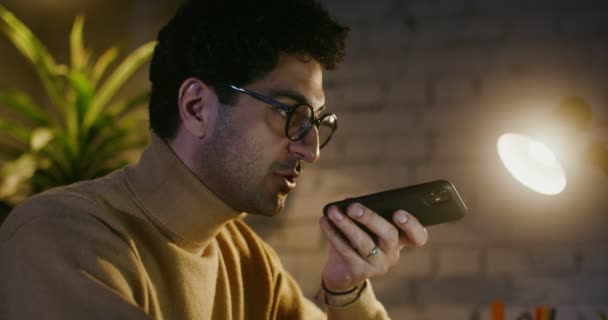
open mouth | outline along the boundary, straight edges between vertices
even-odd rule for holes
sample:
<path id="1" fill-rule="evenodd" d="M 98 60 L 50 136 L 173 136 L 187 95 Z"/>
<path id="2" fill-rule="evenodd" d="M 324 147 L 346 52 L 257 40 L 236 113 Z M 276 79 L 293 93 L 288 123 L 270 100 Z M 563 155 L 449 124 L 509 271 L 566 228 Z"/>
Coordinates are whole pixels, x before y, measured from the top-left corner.
<path id="1" fill-rule="evenodd" d="M 289 192 L 296 188 L 296 184 L 297 176 L 293 175 L 279 174 L 277 174 L 281 181 L 281 186 L 284 191 Z"/>

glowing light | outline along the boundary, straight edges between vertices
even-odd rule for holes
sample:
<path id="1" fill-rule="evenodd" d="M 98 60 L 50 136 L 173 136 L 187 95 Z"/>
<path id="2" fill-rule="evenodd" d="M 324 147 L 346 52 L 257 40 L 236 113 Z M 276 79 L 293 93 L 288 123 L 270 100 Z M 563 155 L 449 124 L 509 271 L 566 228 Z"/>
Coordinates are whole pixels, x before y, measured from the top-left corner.
<path id="1" fill-rule="evenodd" d="M 531 156 L 534 160 L 547 166 L 551 166 L 555 164 L 557 160 L 555 156 L 551 150 L 545 145 L 539 142 L 531 141 L 528 145 L 528 151 Z"/>
<path id="2" fill-rule="evenodd" d="M 511 133 L 507 133 L 499 137 L 497 145 L 498 153 L 504 165 L 514 178 L 527 187 L 537 192 L 548 195 L 554 195 L 563 191 L 566 185 L 566 178 L 565 173 L 562 167 L 552 151 L 545 145 L 526 136 Z"/>

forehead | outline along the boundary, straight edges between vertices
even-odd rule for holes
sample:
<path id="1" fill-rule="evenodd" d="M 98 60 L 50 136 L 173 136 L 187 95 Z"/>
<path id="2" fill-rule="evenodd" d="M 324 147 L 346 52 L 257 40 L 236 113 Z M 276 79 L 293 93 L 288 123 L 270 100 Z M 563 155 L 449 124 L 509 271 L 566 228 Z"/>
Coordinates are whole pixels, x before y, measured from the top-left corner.
<path id="1" fill-rule="evenodd" d="M 316 60 L 289 54 L 281 54 L 275 68 L 263 78 L 251 84 L 251 88 L 259 90 L 266 93 L 271 92 L 290 91 L 297 92 L 305 97 L 315 109 L 323 105 L 325 99 L 322 84 L 322 67 Z"/>

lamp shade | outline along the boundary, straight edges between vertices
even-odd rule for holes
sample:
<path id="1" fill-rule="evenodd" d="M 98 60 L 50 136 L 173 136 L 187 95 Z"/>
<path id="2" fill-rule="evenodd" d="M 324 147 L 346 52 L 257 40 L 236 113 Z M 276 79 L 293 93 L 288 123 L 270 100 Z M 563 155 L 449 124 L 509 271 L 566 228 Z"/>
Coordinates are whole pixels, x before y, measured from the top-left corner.
<path id="1" fill-rule="evenodd" d="M 507 133 L 500 136 L 497 143 L 497 150 L 502 162 L 511 175 L 517 180 L 525 186 L 539 193 L 547 195 L 554 195 L 563 191 L 566 185 L 566 178 L 564 170 L 553 152 L 544 144 L 534 140 L 527 136 L 513 133 Z"/>

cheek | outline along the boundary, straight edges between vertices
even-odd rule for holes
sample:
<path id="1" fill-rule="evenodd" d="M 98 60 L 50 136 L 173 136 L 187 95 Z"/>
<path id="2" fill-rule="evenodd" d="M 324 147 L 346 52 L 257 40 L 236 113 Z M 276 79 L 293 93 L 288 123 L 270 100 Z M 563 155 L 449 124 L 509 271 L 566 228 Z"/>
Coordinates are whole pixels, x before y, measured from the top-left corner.
<path id="1" fill-rule="evenodd" d="M 288 155 L 286 145 L 273 136 L 269 136 L 266 129 L 266 135 L 259 133 L 245 140 L 241 150 L 242 152 L 240 161 L 245 169 L 245 174 L 258 183 L 273 183 L 274 176 L 274 172 L 282 168 L 281 164 L 284 162 Z"/>
<path id="2" fill-rule="evenodd" d="M 285 135 L 285 120 L 281 115 L 275 112 L 266 112 L 262 118 L 257 121 L 250 120 L 249 123 L 243 126 L 245 133 L 245 143 L 249 145 L 255 146 L 254 149 L 259 152 L 265 154 L 264 158 L 271 162 L 286 156 L 281 154 L 282 150 L 286 152 L 287 148 L 288 140 Z"/>
<path id="3" fill-rule="evenodd" d="M 277 112 L 273 112 L 275 109 L 262 108 L 261 112 L 244 114 L 238 116 L 233 118 L 228 129 L 233 132 L 232 138 L 238 140 L 232 143 L 234 156 L 239 155 L 240 164 L 250 170 L 258 171 L 250 174 L 257 175 L 269 174 L 275 162 L 285 160 L 288 156 L 287 148 L 289 141 L 285 136 L 285 119 Z"/>
<path id="4" fill-rule="evenodd" d="M 285 126 L 285 122 L 278 112 L 274 112 L 275 107 L 271 109 L 267 107 L 260 106 L 254 105 L 256 106 L 245 106 L 233 113 L 232 118 L 229 125 L 232 130 L 246 138 L 256 139 L 259 142 L 273 142 L 272 136 L 276 138 L 279 137 L 284 136 Z M 245 112 L 245 108 L 249 108 L 249 112 Z M 260 109 L 254 112 L 250 109 Z"/>
<path id="5" fill-rule="evenodd" d="M 266 113 L 264 117 L 264 121 L 267 128 L 273 134 L 277 137 L 285 137 L 285 132 L 286 120 L 281 114 L 277 108 L 273 108 L 273 109 Z"/>

